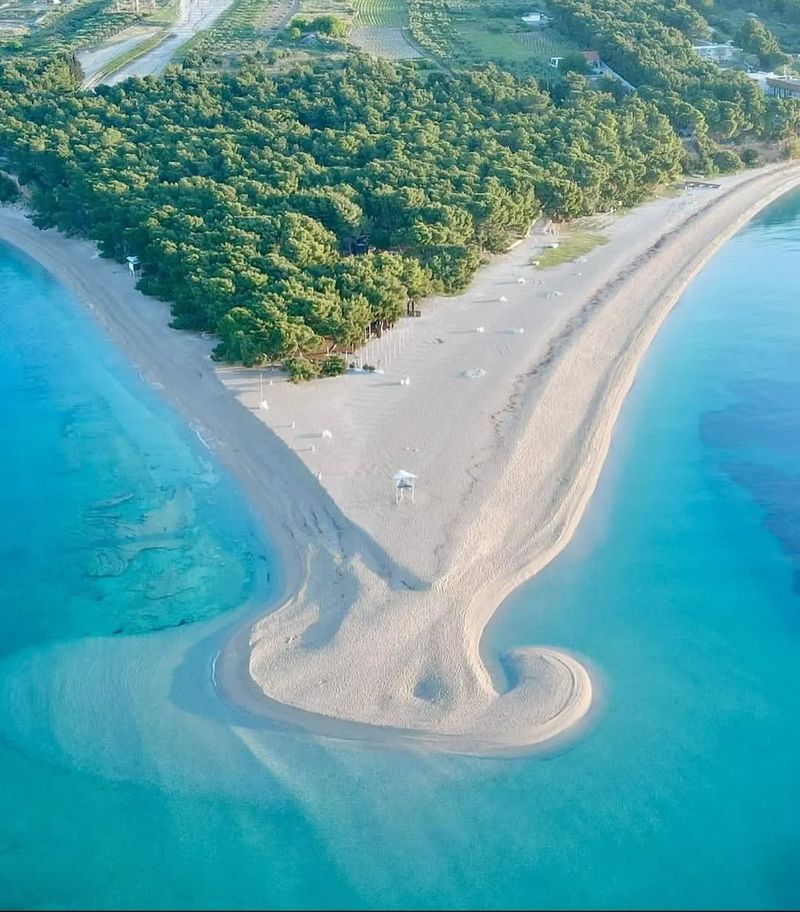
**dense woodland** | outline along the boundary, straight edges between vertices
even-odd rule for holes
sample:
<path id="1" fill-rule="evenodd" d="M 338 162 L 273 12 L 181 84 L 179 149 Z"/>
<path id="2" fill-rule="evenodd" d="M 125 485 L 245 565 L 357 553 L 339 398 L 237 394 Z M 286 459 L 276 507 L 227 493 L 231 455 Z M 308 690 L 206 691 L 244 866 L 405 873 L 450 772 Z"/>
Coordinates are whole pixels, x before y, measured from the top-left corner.
<path id="1" fill-rule="evenodd" d="M 718 31 L 733 38 L 739 46 L 743 46 L 740 31 L 749 17 L 756 16 L 761 25 L 776 36 L 783 52 L 800 53 L 800 0 L 695 0 L 695 4 L 710 24 Z M 759 49 L 752 52 L 761 56 Z"/>
<path id="2" fill-rule="evenodd" d="M 0 147 L 21 180 L 31 187 L 38 223 L 95 238 L 105 256 L 139 255 L 143 264 L 142 289 L 172 302 L 176 326 L 219 332 L 219 356 L 252 364 L 267 359 L 286 359 L 334 343 L 342 348 L 362 340 L 365 328 L 376 321 L 392 322 L 405 311 L 407 299 L 464 288 L 480 262 L 482 251 L 501 251 L 542 212 L 564 219 L 638 201 L 650 188 L 680 172 L 682 148 L 664 115 L 635 95 L 618 102 L 610 95 L 579 88 L 558 106 L 531 81 L 521 82 L 492 68 L 452 76 L 360 57 L 339 68 L 319 66 L 271 76 L 255 65 L 224 76 L 189 70 L 83 93 L 74 90 L 74 75 L 66 59 L 46 67 L 18 60 L 4 65 L 0 79 Z M 350 242 L 363 231 L 376 249 L 364 255 L 350 255 Z"/>
<path id="3" fill-rule="evenodd" d="M 156 77 L 81 93 L 76 61 L 65 54 L 45 61 L 22 57 L 0 61 L 0 163 L 27 187 L 38 224 L 94 238 L 108 257 L 140 256 L 143 291 L 172 302 L 175 326 L 214 331 L 220 338 L 217 357 L 247 364 L 286 361 L 299 377 L 315 373 L 309 353 L 343 350 L 362 341 L 367 326 L 393 323 L 411 299 L 460 290 L 469 282 L 485 252 L 501 252 L 541 214 L 562 220 L 635 203 L 683 169 L 734 170 L 743 164 L 735 149 L 754 139 L 796 144 L 800 103 L 768 98 L 746 77 L 703 62 L 691 51 L 691 39 L 709 32 L 705 18 L 683 0 L 559 0 L 561 25 L 586 46 L 597 47 L 608 62 L 639 88 L 630 94 L 611 81 L 594 88 L 580 74 L 567 74 L 546 92 L 532 79 L 520 79 L 491 67 L 458 73 L 355 56 L 343 64 L 324 61 L 275 74 L 253 60 L 222 74 L 196 60 Z M 372 249 L 353 256 L 351 244 L 363 233 Z M 328 372 L 342 366 L 328 359 Z"/>
<path id="4" fill-rule="evenodd" d="M 599 50 L 604 60 L 638 88 L 639 94 L 655 103 L 677 130 L 694 133 L 697 139 L 697 155 L 690 165 L 699 170 L 728 170 L 736 166 L 736 154 L 728 148 L 720 148 L 718 142 L 751 138 L 775 141 L 795 136 L 800 116 L 800 106 L 795 102 L 781 104 L 766 97 L 760 87 L 743 73 L 721 68 L 712 62 L 703 61 L 692 49 L 692 40 L 708 37 L 710 27 L 702 15 L 685 0 L 558 0 L 559 22 L 581 41 Z M 707 5 L 700 1 L 696 4 L 702 8 Z"/>

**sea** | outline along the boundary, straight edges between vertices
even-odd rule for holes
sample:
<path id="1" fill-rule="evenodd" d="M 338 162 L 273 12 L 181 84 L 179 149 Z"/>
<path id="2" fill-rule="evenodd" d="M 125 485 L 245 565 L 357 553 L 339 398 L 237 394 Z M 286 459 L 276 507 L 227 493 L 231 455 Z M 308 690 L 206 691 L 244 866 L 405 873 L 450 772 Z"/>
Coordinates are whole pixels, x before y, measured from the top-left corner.
<path id="1" fill-rule="evenodd" d="M 507 600 L 488 627 L 481 648 L 490 661 L 512 646 L 543 643 L 572 651 L 590 667 L 597 697 L 588 721 L 569 736 L 527 756 L 479 758 L 383 749 L 257 727 L 222 702 L 213 685 L 213 657 L 232 629 L 269 598 L 282 571 L 235 484 L 189 427 L 135 371 L 65 290 L 33 261 L 0 246 L 0 904 L 4 908 L 788 908 L 800 902 L 800 193 L 774 203 L 727 243 L 691 284 L 651 347 L 623 410 L 597 491 L 572 543 L 551 565 Z"/>

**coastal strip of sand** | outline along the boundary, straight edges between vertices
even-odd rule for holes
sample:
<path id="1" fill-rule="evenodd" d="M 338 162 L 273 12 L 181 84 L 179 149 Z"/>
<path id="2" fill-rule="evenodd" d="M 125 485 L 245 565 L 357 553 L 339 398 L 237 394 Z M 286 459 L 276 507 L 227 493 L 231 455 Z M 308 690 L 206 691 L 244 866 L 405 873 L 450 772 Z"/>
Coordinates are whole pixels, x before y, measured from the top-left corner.
<path id="1" fill-rule="evenodd" d="M 788 163 L 723 179 L 716 188 L 700 188 L 651 202 L 598 226 L 608 241 L 577 260 L 543 271 L 530 263 L 553 237 L 535 235 L 484 267 L 466 293 L 425 303 L 423 316 L 404 320 L 366 353 L 380 369 L 294 387 L 280 373 L 218 366 L 210 360 L 211 339 L 169 329 L 168 305 L 139 294 L 125 267 L 99 258 L 93 244 L 34 228 L 20 209 L 0 209 L 0 237 L 39 261 L 88 308 L 147 379 L 183 412 L 202 440 L 239 478 L 281 561 L 281 592 L 271 611 L 244 623 L 215 661 L 215 679 L 224 698 L 251 711 L 321 735 L 471 753 L 524 750 L 564 732 L 587 714 L 592 702 L 592 681 L 581 661 L 554 646 L 528 646 L 503 657 L 504 683 L 492 678 L 479 652 L 484 626 L 508 593 L 551 561 L 570 540 L 597 483 L 617 416 L 645 351 L 683 289 L 720 245 L 765 205 L 800 184 L 800 165 Z M 393 477 L 400 468 L 417 475 L 414 496 L 397 502 Z"/>

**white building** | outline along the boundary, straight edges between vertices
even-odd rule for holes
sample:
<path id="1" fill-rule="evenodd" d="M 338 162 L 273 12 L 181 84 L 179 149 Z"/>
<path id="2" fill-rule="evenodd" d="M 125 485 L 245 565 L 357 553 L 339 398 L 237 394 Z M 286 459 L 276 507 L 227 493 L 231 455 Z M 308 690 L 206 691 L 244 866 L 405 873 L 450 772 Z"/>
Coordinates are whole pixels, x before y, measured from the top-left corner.
<path id="1" fill-rule="evenodd" d="M 752 79 L 757 82 L 764 92 L 769 95 L 774 95 L 780 97 L 787 97 L 800 98 L 800 77 L 788 77 L 782 76 L 774 72 L 766 72 L 763 71 L 746 74 Z"/>
<path id="2" fill-rule="evenodd" d="M 693 49 L 702 59 L 715 61 L 730 60 L 738 53 L 742 51 L 740 48 L 734 47 L 732 41 L 721 44 L 703 41 L 693 45 Z"/>
<path id="3" fill-rule="evenodd" d="M 785 98 L 800 98 L 800 77 L 796 78 L 773 77 L 771 76 L 766 78 L 766 90 L 767 94 Z"/>
<path id="4" fill-rule="evenodd" d="M 527 24 L 537 28 L 544 28 L 550 25 L 551 19 L 552 18 L 541 12 L 532 12 L 522 17 L 522 20 Z"/>

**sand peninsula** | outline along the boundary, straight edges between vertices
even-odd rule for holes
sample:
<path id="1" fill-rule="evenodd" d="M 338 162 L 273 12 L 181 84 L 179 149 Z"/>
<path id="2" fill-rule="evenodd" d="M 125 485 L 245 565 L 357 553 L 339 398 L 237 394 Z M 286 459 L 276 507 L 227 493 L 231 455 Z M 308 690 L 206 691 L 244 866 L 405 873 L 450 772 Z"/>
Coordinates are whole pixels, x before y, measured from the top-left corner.
<path id="1" fill-rule="evenodd" d="M 125 267 L 99 258 L 93 244 L 34 228 L 20 209 L 0 209 L 0 238 L 38 260 L 89 309 L 146 378 L 183 412 L 200 438 L 240 480 L 282 563 L 277 602 L 243 624 L 214 661 L 215 679 L 223 698 L 258 715 L 331 737 L 477 754 L 524 750 L 562 733 L 587 714 L 592 702 L 591 677 L 578 659 L 552 646 L 522 646 L 503 659 L 508 681 L 497 687 L 480 656 L 480 636 L 506 595 L 552 560 L 568 543 L 596 486 L 617 416 L 645 351 L 683 289 L 720 245 L 767 204 L 800 184 L 800 164 L 776 165 L 719 180 L 719 185 L 649 202 L 603 225 L 608 241 L 578 261 L 539 271 L 530 262 L 552 238 L 536 234 L 483 267 L 466 293 L 425 302 L 422 317 L 405 319 L 368 353 L 384 372 L 355 374 L 295 387 L 278 372 L 263 371 L 263 409 L 260 372 L 216 365 L 208 357 L 214 340 L 168 329 L 168 305 L 138 293 Z M 414 502 L 396 503 L 392 476 L 400 468 L 418 475 Z"/>

